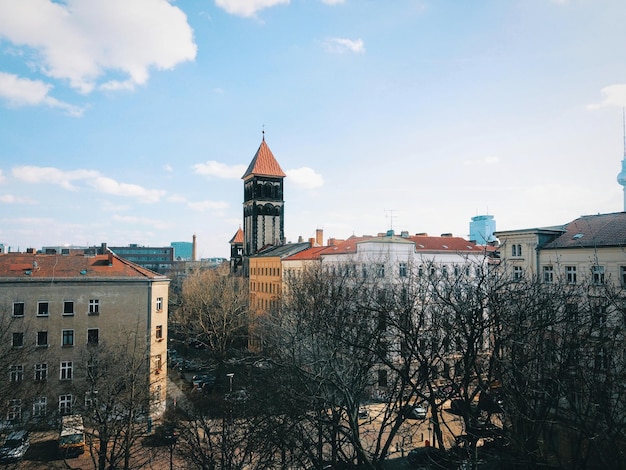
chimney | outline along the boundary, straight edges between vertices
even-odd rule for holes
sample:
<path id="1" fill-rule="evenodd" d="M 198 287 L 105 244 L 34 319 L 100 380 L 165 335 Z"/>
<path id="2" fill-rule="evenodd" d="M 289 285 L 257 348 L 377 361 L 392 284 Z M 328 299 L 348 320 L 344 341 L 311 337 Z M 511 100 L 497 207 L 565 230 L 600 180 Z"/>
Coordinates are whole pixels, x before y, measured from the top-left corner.
<path id="1" fill-rule="evenodd" d="M 192 240 L 192 257 L 191 255 L 192 261 L 196 261 L 196 244 L 197 246 L 196 238 L 196 234 L 193 234 Z"/>
<path id="2" fill-rule="evenodd" d="M 318 246 L 322 246 L 324 245 L 323 236 L 323 229 L 316 229 L 316 233 L 315 242 L 317 245 Z"/>

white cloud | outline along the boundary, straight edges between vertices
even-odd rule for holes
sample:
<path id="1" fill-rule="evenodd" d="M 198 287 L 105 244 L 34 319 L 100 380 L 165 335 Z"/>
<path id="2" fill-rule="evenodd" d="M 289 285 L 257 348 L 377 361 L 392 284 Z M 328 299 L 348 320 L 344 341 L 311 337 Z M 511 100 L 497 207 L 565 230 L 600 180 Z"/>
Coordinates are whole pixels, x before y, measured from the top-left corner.
<path id="1" fill-rule="evenodd" d="M 70 0 L 61 3 L 50 0 L 0 0 L 0 36 L 16 45 L 37 51 L 35 59 L 40 61 L 40 71 L 48 77 L 68 81 L 72 87 L 83 93 L 88 93 L 98 86 L 107 89 L 131 88 L 147 82 L 150 68 L 170 69 L 182 62 L 195 59 L 197 48 L 185 14 L 166 0 Z M 108 80 L 103 76 L 109 71 L 126 76 L 126 80 Z M 31 55 L 24 60 L 34 60 Z"/>
<path id="2" fill-rule="evenodd" d="M 472 160 L 466 160 L 465 159 L 464 164 L 470 166 L 481 166 L 494 165 L 499 163 L 500 161 L 499 157 L 495 156 L 488 156 L 483 158 Z"/>
<path id="3" fill-rule="evenodd" d="M 0 195 L 0 203 L 11 204 L 23 203 L 28 204 L 33 204 L 37 203 L 33 200 L 29 198 L 25 198 L 8 194 L 4 195 Z"/>
<path id="4" fill-rule="evenodd" d="M 152 219 L 143 217 L 131 216 L 124 216 L 114 215 L 112 219 L 118 222 L 132 224 L 139 224 L 151 226 L 157 229 L 161 230 L 169 228 L 173 225 L 167 222 L 162 219 Z"/>
<path id="5" fill-rule="evenodd" d="M 56 168 L 50 167 L 22 166 L 20 167 L 13 167 L 12 172 L 13 176 L 23 181 L 30 183 L 50 183 L 61 186 L 65 189 L 73 191 L 78 189 L 73 183 L 77 181 L 94 178 L 99 176 L 98 171 L 88 170 L 63 171 Z"/>
<path id="6" fill-rule="evenodd" d="M 118 182 L 110 178 L 101 175 L 98 171 L 92 170 L 82 170 L 65 171 L 50 167 L 23 166 L 12 168 L 12 173 L 15 178 L 30 183 L 51 183 L 62 187 L 67 190 L 74 191 L 79 189 L 76 183 L 83 182 L 89 185 L 99 192 L 119 196 L 126 196 L 135 198 L 143 202 L 151 203 L 159 201 L 166 193 L 164 190 L 153 190 L 144 188 L 138 185 Z"/>
<path id="7" fill-rule="evenodd" d="M 2 182 L 6 181 L 6 177 L 3 174 L 3 172 L 1 168 L 0 171 L 0 183 L 4 183 Z"/>
<path id="8" fill-rule="evenodd" d="M 164 164 L 163 167 L 164 171 L 169 172 L 167 173 L 172 173 L 174 170 L 172 166 L 168 164 Z"/>
<path id="9" fill-rule="evenodd" d="M 109 177 L 100 176 L 99 177 L 91 179 L 88 182 L 92 187 L 101 192 L 118 196 L 126 196 L 136 198 L 142 202 L 151 203 L 157 202 L 167 193 L 163 190 L 153 190 L 144 188 L 138 185 L 118 182 Z"/>
<path id="10" fill-rule="evenodd" d="M 196 174 L 207 176 L 213 176 L 226 179 L 232 179 L 241 178 L 247 167 L 244 165 L 235 165 L 231 166 L 215 161 L 208 161 L 205 163 L 200 163 L 192 166 Z"/>
<path id="11" fill-rule="evenodd" d="M 309 167 L 302 167 L 302 168 L 287 170 L 286 173 L 288 178 L 290 182 L 292 182 L 297 186 L 306 189 L 314 189 L 320 187 L 324 185 L 324 181 L 322 176 Z"/>
<path id="12" fill-rule="evenodd" d="M 192 209 L 201 212 L 212 210 L 220 211 L 228 208 L 229 204 L 225 202 L 219 201 L 210 201 L 206 201 L 192 202 L 188 202 L 187 205 Z"/>
<path id="13" fill-rule="evenodd" d="M 0 72 L 0 97 L 6 100 L 10 105 L 15 107 L 28 106 L 46 105 L 53 108 L 59 108 L 67 112 L 67 114 L 74 116 L 81 116 L 83 113 L 83 109 L 58 100 L 48 95 L 53 86 L 40 81 L 21 78 L 16 75 L 2 72 Z"/>
<path id="14" fill-rule="evenodd" d="M 364 53 L 365 51 L 364 42 L 360 39 L 353 40 L 345 38 L 332 38 L 324 41 L 324 46 L 328 52 L 343 54 L 347 52 L 356 53 Z"/>
<path id="15" fill-rule="evenodd" d="M 335 5 L 344 3 L 345 0 L 322 0 L 322 3 L 329 5 Z"/>
<path id="16" fill-rule="evenodd" d="M 215 0 L 215 4 L 230 14 L 246 17 L 252 17 L 260 10 L 283 4 L 289 4 L 291 0 Z"/>
<path id="17" fill-rule="evenodd" d="M 599 103 L 591 104 L 586 107 L 589 109 L 596 109 L 604 107 L 622 107 L 626 106 L 626 84 L 615 84 L 613 85 L 607 86 L 601 89 L 601 92 L 604 97 L 603 101 Z"/>

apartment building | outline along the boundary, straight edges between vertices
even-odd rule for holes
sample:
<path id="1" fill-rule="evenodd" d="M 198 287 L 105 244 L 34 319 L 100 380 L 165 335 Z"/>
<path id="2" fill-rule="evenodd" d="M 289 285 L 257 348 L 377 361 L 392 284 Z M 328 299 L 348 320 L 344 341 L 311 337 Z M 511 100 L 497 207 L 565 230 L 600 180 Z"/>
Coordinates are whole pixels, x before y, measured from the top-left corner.
<path id="1" fill-rule="evenodd" d="M 4 360 L 10 387 L 3 391 L 6 408 L 6 420 L 13 423 L 30 420 L 53 421 L 57 416 L 81 412 L 93 397 L 86 396 L 85 382 L 89 365 L 85 361 L 86 352 L 102 347 L 114 354 L 125 354 L 128 336 L 135 335 L 145 360 L 145 384 L 153 398 L 150 414 L 156 419 L 164 410 L 166 394 L 168 291 L 169 279 L 109 252 L 101 255 L 67 254 L 38 254 L 32 251 L 27 253 L 12 252 L 0 255 L 0 303 L 2 315 L 2 339 L 8 352 Z"/>

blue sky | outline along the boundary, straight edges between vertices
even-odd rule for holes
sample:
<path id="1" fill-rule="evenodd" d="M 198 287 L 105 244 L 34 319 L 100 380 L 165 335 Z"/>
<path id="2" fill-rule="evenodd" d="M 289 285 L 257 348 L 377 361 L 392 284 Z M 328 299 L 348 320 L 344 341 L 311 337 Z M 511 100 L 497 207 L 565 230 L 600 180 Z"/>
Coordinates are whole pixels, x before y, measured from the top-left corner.
<path id="1" fill-rule="evenodd" d="M 289 241 L 312 237 L 319 227 L 327 237 L 373 234 L 389 229 L 467 236 L 472 215 L 492 214 L 500 230 L 563 224 L 583 214 L 623 211 L 623 193 L 616 181 L 624 154 L 622 111 L 626 103 L 626 2 L 620 0 L 181 0 L 0 0 L 0 241 L 14 250 L 55 245 L 136 244 L 158 246 L 198 238 L 198 256 L 229 256 L 228 242 L 242 222 L 243 174 L 263 136 L 285 172 L 286 236 Z"/>

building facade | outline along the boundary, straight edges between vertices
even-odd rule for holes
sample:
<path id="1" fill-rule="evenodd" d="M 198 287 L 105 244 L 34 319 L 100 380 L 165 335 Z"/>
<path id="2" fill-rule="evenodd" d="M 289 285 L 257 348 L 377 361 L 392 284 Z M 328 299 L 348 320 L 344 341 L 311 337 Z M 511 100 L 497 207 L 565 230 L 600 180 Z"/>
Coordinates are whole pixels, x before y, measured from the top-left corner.
<path id="1" fill-rule="evenodd" d="M 59 416 L 83 412 L 92 402 L 94 390 L 89 390 L 86 382 L 91 365 L 86 358 L 99 348 L 114 355 L 126 353 L 127 340 L 132 336 L 139 346 L 145 365 L 143 386 L 153 399 L 148 414 L 157 419 L 164 410 L 166 397 L 168 293 L 169 279 L 130 262 L 110 252 L 103 255 L 74 255 L 23 253 L 0 254 L 0 296 L 4 342 L 10 346 L 4 354 L 10 386 L 4 393 L 7 406 L 5 418 L 12 423 L 31 421 L 53 422 Z"/>

